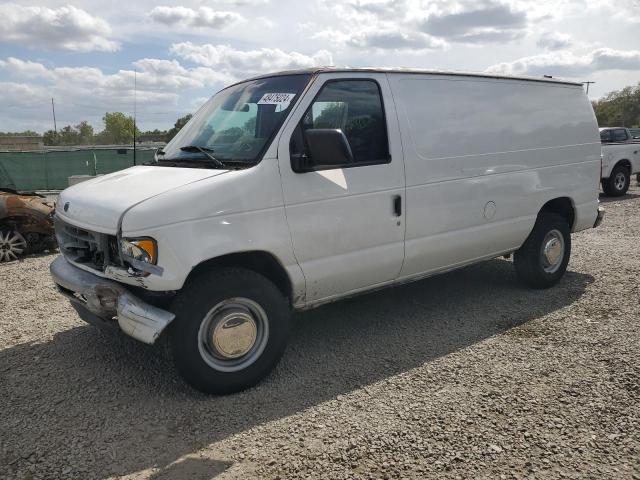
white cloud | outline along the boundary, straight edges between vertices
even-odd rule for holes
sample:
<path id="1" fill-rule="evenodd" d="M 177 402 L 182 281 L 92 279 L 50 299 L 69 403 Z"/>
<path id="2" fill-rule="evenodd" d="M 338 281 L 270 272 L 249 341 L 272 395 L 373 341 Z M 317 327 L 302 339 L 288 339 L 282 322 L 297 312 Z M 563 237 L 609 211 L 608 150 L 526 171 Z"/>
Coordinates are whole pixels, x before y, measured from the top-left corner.
<path id="1" fill-rule="evenodd" d="M 395 17 L 400 10 L 401 12 L 407 1 L 401 0 L 349 0 L 343 3 L 359 14 L 371 14 L 379 18 L 384 18 Z"/>
<path id="2" fill-rule="evenodd" d="M 577 55 L 571 52 L 565 51 L 548 53 L 526 57 L 510 62 L 503 62 L 489 67 L 486 71 L 491 72 L 517 75 L 524 74 L 537 76 L 542 75 L 576 77 L 598 71 L 611 70 L 640 70 L 640 50 L 623 51 L 606 48 L 600 48 L 583 55 Z"/>
<path id="3" fill-rule="evenodd" d="M 558 32 L 543 32 L 538 41 L 537 44 L 538 47 L 543 48 L 547 50 L 558 50 L 565 49 L 571 46 L 573 42 L 570 35 Z"/>
<path id="4" fill-rule="evenodd" d="M 300 31 L 314 31 L 312 39 L 327 41 L 339 46 L 379 52 L 392 51 L 400 51 L 410 53 L 422 53 L 426 50 L 437 50 L 442 49 L 446 46 L 446 42 L 418 30 L 412 15 L 407 14 L 410 5 L 409 0 L 350 0 L 340 3 L 324 1 L 324 5 L 336 20 L 336 26 L 328 27 L 311 22 L 300 25 Z"/>
<path id="5" fill-rule="evenodd" d="M 527 15 L 524 10 L 517 9 L 508 4 L 491 0 L 476 2 L 467 1 L 462 3 L 448 2 L 445 7 L 429 14 L 419 25 L 420 30 L 433 36 L 443 38 L 453 42 L 470 43 L 481 43 L 512 40 L 520 37 L 525 34 L 528 23 Z"/>
<path id="6" fill-rule="evenodd" d="M 369 48 L 379 50 L 408 50 L 441 49 L 445 47 L 446 43 L 441 40 L 419 32 L 405 32 L 393 29 L 383 30 L 376 29 L 372 30 L 358 32 L 349 37 L 346 43 L 351 46 L 363 48 Z"/>
<path id="7" fill-rule="evenodd" d="M 437 50 L 445 48 L 447 44 L 442 40 L 420 32 L 408 31 L 396 25 L 389 25 L 379 24 L 372 28 L 368 27 L 354 28 L 347 32 L 333 29 L 322 30 L 313 35 L 313 39 L 327 41 L 337 45 L 381 52 L 388 51 L 401 51 L 409 53 L 422 53 L 426 50 Z"/>
<path id="8" fill-rule="evenodd" d="M 29 79 L 43 79 L 50 80 L 54 78 L 54 76 L 43 64 L 29 61 L 25 61 L 14 57 L 10 57 L 5 60 L 0 60 L 0 68 L 16 73 L 21 77 Z"/>
<path id="9" fill-rule="evenodd" d="M 223 4 L 227 4 L 239 7 L 252 7 L 270 4 L 270 0 L 218 0 L 217 4 L 218 3 Z"/>
<path id="10" fill-rule="evenodd" d="M 409 53 L 427 50 L 442 50 L 451 42 L 471 44 L 503 42 L 518 39 L 526 34 L 529 26 L 529 20 L 525 10 L 518 6 L 495 0 L 462 0 L 458 1 L 442 0 L 350 0 L 340 3 L 326 1 L 324 5 L 333 15 L 339 26 L 325 27 L 319 26 L 314 37 L 331 41 L 336 44 L 362 49 L 372 49 L 379 52 L 392 51 Z"/>
<path id="11" fill-rule="evenodd" d="M 49 99 L 45 88 L 37 85 L 31 85 L 22 83 L 10 82 L 0 82 L 0 101 L 5 109 L 14 106 L 30 107 L 40 105 Z"/>
<path id="12" fill-rule="evenodd" d="M 0 60 L 0 69 L 4 69 L 11 76 L 22 79 L 31 79 L 35 78 L 53 83 L 56 88 L 71 91 L 75 89 L 83 89 L 94 90 L 97 94 L 121 92 L 127 94 L 132 94 L 134 87 L 134 79 L 139 93 L 152 92 L 164 93 L 193 88 L 200 88 L 232 82 L 233 78 L 227 74 L 205 67 L 185 68 L 176 60 L 154 59 L 141 59 L 133 63 L 135 70 L 120 70 L 112 74 L 105 74 L 100 69 L 93 67 L 59 67 L 50 69 L 40 63 L 10 57 L 5 60 Z"/>
<path id="13" fill-rule="evenodd" d="M 48 123 L 34 119 L 48 119 L 51 97 L 55 97 L 60 123 L 76 123 L 83 119 L 87 119 L 98 125 L 104 112 L 117 110 L 132 113 L 134 98 L 138 105 L 138 112 L 146 122 L 154 122 L 156 115 L 153 111 L 162 110 L 169 121 L 176 116 L 183 115 L 184 111 L 178 108 L 178 101 L 181 95 L 191 90 L 197 91 L 208 90 L 212 93 L 233 80 L 230 76 L 207 67 L 184 68 L 177 60 L 143 59 L 134 62 L 135 70 L 120 70 L 112 74 L 107 74 L 95 67 L 66 67 L 48 68 L 43 64 L 11 57 L 0 61 L 0 72 L 25 82 L 0 82 L 0 102 L 4 107 L 3 114 L 17 120 L 16 125 L 24 125 L 23 120 L 32 119 L 31 128 L 42 129 Z M 134 75 L 136 79 L 137 89 L 134 89 Z M 39 83 L 28 83 L 36 78 Z"/>
<path id="14" fill-rule="evenodd" d="M 217 11 L 209 7 L 201 7 L 196 10 L 194 9 L 182 6 L 157 6 L 151 10 L 149 16 L 155 21 L 170 26 L 197 27 L 204 27 L 216 29 L 221 29 L 243 20 L 242 16 L 234 12 L 224 11 Z"/>
<path id="15" fill-rule="evenodd" d="M 58 49 L 83 52 L 94 51 L 114 51 L 119 48 L 119 44 L 109 39 L 111 33 L 111 29 L 108 23 L 102 19 L 91 15 L 85 11 L 70 5 L 64 6 L 57 9 L 35 6 L 31 7 L 9 3 L 0 5 L 0 41 L 20 44 L 45 49 Z"/>
<path id="16" fill-rule="evenodd" d="M 274 48 L 263 48 L 252 50 L 241 50 L 225 45 L 217 45 L 207 44 L 199 45 L 188 42 L 184 42 L 171 45 L 170 52 L 182 58 L 203 66 L 217 69 L 239 78 L 246 77 L 252 74 L 280 70 L 303 68 L 324 65 L 329 65 L 333 64 L 331 53 L 325 50 L 321 50 L 311 55 L 303 54 L 295 51 L 289 52 Z"/>

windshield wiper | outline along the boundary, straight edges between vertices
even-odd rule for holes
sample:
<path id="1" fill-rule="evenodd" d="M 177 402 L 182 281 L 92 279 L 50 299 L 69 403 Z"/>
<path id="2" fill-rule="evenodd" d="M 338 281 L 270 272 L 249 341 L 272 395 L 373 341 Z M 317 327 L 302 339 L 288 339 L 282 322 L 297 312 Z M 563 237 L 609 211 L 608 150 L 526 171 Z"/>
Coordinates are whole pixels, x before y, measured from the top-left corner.
<path id="1" fill-rule="evenodd" d="M 224 163 L 209 153 L 209 152 L 213 152 L 213 149 L 196 145 L 190 145 L 181 147 L 180 146 L 180 150 L 188 152 L 199 152 L 206 156 L 213 163 L 220 168 L 226 168 Z"/>

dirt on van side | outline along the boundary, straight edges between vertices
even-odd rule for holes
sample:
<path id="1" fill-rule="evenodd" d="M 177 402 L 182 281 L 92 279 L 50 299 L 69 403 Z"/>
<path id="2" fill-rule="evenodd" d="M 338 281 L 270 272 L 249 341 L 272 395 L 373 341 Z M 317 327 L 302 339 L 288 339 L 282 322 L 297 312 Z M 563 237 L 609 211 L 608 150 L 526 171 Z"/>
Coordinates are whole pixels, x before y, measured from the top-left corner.
<path id="1" fill-rule="evenodd" d="M 182 383 L 169 359 L 155 348 L 83 324 L 66 301 L 56 293 L 47 273 L 51 254 L 0 265 L 0 479 L 91 478 L 170 479 L 417 478 L 640 478 L 640 190 L 635 185 L 626 197 L 602 201 L 608 213 L 602 227 L 573 235 L 573 252 L 567 275 L 559 285 L 547 291 L 532 291 L 518 285 L 510 260 L 494 260 L 419 282 L 371 294 L 297 315 L 289 348 L 276 371 L 257 387 L 233 396 L 217 397 L 200 394 Z"/>

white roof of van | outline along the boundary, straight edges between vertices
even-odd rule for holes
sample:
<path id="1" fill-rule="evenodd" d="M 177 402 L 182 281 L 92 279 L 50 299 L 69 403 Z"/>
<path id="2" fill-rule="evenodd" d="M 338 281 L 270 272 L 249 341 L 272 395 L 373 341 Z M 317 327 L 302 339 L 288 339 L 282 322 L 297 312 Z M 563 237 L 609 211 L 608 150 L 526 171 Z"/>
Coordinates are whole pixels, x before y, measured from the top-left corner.
<path id="1" fill-rule="evenodd" d="M 576 86 L 582 86 L 582 83 L 555 78 L 548 76 L 539 77 L 525 76 L 516 76 L 478 72 L 435 70 L 408 68 L 388 67 L 340 67 L 330 66 L 328 67 L 316 67 L 276 72 L 257 76 L 250 79 L 263 78 L 282 75 L 303 74 L 335 73 L 339 72 L 390 73 L 420 74 L 450 76 L 482 77 L 486 78 L 499 79 L 521 80 L 571 85 Z"/>

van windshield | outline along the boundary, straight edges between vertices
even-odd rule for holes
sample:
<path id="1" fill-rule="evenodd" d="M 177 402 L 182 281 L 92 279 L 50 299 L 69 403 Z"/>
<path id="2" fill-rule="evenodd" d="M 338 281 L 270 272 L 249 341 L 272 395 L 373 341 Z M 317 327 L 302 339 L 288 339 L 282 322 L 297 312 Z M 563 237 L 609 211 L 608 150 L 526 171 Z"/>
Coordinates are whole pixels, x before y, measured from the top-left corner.
<path id="1" fill-rule="evenodd" d="M 219 167 L 228 163 L 242 163 L 253 164 L 259 162 L 270 141 L 280 127 L 289 111 L 310 79 L 309 74 L 296 74 L 264 78 L 240 83 L 220 91 L 209 100 L 165 147 L 158 157 L 159 161 L 184 162 L 204 161 L 213 166 Z"/>

